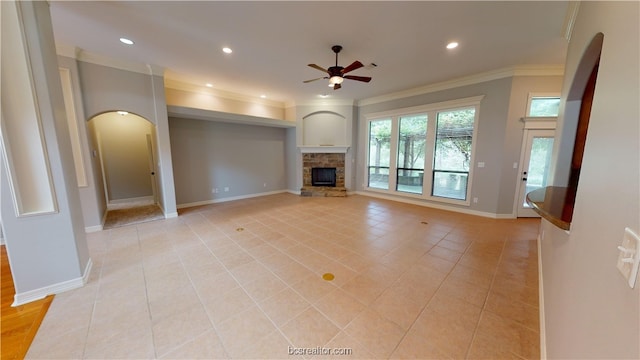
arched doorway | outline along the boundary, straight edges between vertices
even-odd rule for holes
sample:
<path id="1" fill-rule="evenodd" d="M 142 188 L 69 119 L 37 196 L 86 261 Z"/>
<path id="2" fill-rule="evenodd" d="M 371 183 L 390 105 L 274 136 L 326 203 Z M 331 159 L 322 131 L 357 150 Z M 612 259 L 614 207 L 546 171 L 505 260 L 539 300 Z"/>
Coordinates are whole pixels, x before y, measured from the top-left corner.
<path id="1" fill-rule="evenodd" d="M 155 135 L 155 126 L 149 121 L 135 114 L 124 111 L 113 111 L 97 115 L 90 119 L 88 123 L 89 132 L 94 144 L 94 151 L 92 155 L 97 161 L 96 177 L 102 184 L 99 190 L 103 193 L 107 212 L 104 229 L 164 218 L 161 210 L 157 205 L 156 152 Z"/>
<path id="2" fill-rule="evenodd" d="M 554 153 L 557 154 L 553 182 L 555 186 L 567 187 L 566 194 L 562 215 L 564 221 L 571 222 L 573 214 L 573 210 L 577 192 L 583 156 L 586 144 L 592 103 L 595 91 L 601 53 L 603 46 L 604 37 L 603 33 L 598 33 L 593 38 L 585 50 L 579 63 L 569 89 L 564 109 L 563 123 L 563 130 L 558 141 L 558 145 L 554 145 Z"/>

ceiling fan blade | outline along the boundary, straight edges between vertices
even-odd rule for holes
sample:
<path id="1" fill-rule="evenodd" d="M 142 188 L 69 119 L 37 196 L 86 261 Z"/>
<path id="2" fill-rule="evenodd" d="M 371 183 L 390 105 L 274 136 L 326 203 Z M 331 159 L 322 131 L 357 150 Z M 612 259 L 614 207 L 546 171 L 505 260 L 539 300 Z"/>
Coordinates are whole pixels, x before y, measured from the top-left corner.
<path id="1" fill-rule="evenodd" d="M 336 90 L 337 90 L 341 88 L 341 84 L 334 84 L 334 85 L 333 89 Z"/>
<path id="2" fill-rule="evenodd" d="M 322 79 L 328 79 L 328 77 L 321 77 L 313 79 L 303 81 L 303 83 L 308 83 Z"/>
<path id="3" fill-rule="evenodd" d="M 327 70 L 323 68 L 318 65 L 314 64 L 308 64 L 308 66 L 324 72 L 327 73 L 328 73 L 328 70 Z"/>
<path id="4" fill-rule="evenodd" d="M 357 61 L 356 61 L 351 64 L 343 69 L 342 72 L 344 74 L 360 68 L 364 66 L 361 62 Z"/>
<path id="5" fill-rule="evenodd" d="M 349 75 L 344 76 L 345 79 L 349 79 L 359 81 L 366 82 L 370 82 L 372 78 L 371 77 L 355 76 Z"/>

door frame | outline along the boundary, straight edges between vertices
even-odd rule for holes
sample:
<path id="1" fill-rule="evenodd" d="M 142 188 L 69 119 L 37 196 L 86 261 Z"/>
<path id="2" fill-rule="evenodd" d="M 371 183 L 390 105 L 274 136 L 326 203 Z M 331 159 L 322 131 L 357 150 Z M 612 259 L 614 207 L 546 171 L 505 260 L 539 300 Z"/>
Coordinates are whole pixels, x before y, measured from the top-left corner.
<path id="1" fill-rule="evenodd" d="M 523 181 L 522 182 L 523 170 L 527 165 L 524 164 L 525 156 L 527 149 L 527 140 L 531 130 L 551 130 L 555 131 L 556 127 L 557 117 L 525 117 L 521 119 L 524 123 L 524 125 L 519 163 L 517 167 L 516 187 L 515 191 L 513 207 L 513 214 L 515 218 L 519 217 L 518 212 L 520 205 L 520 193 Z M 532 209 L 530 217 L 540 217 Z"/>

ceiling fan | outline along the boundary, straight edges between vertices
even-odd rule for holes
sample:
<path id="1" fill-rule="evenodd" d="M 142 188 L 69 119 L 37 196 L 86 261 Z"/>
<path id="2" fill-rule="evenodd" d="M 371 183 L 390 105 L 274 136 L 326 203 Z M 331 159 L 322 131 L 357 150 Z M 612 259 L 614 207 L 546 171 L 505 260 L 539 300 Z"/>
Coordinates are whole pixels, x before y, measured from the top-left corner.
<path id="1" fill-rule="evenodd" d="M 307 83 L 322 79 L 329 79 L 329 86 L 332 86 L 335 91 L 341 88 L 341 84 L 345 78 L 347 79 L 365 82 L 371 81 L 371 77 L 348 75 L 345 74 L 365 66 L 360 61 L 356 61 L 346 67 L 338 66 L 338 53 L 342 50 L 342 46 L 338 45 L 335 45 L 331 48 L 336 55 L 336 65 L 325 69 L 318 65 L 314 64 L 308 64 L 308 66 L 326 73 L 328 76 L 318 78 L 304 81 L 302 82 Z"/>

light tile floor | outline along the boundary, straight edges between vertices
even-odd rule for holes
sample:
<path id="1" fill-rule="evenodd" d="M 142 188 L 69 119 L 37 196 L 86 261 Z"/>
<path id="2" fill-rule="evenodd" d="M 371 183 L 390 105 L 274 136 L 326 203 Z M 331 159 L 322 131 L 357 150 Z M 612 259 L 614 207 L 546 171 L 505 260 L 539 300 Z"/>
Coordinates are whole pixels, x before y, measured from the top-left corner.
<path id="1" fill-rule="evenodd" d="M 395 358 L 539 358 L 538 278 L 536 240 L 539 223 L 536 219 L 494 220 L 361 196 L 342 198 L 303 198 L 288 193 L 182 210 L 179 217 L 88 234 L 88 242 L 94 266 L 87 286 L 56 296 L 28 353 L 27 358 L 329 358 L 312 354 L 288 355 L 293 348 L 349 349 L 350 356 L 335 356 L 344 359 Z M 323 273 L 334 273 L 334 281 L 322 280 Z"/>

